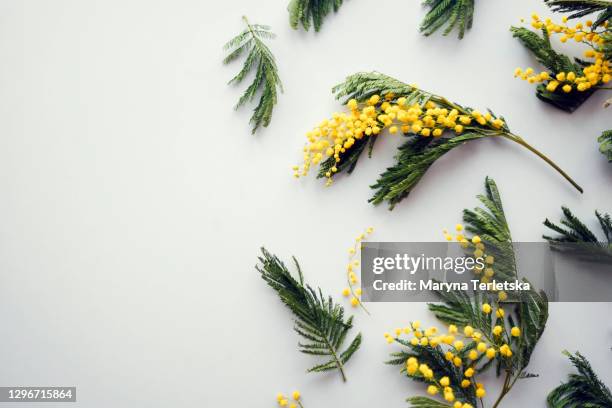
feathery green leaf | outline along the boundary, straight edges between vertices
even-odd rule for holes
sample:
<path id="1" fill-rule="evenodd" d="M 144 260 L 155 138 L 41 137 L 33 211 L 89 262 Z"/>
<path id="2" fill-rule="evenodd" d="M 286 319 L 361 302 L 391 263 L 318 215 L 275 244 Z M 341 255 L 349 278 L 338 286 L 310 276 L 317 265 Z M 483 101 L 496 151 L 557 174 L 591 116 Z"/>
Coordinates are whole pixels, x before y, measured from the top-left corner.
<path id="1" fill-rule="evenodd" d="M 472 27 L 475 7 L 474 0 L 425 0 L 422 4 L 430 8 L 422 22 L 419 30 L 427 37 L 442 27 L 446 25 L 443 35 L 448 35 L 452 30 L 456 28 L 458 32 L 458 38 L 462 39 L 466 31 Z"/>
<path id="2" fill-rule="evenodd" d="M 316 33 L 320 30 L 324 20 L 330 12 L 337 12 L 341 5 L 343 4 L 343 0 L 291 0 L 288 6 L 290 27 L 297 30 L 300 23 L 307 32 L 313 24 Z"/>
<path id="3" fill-rule="evenodd" d="M 301 352 L 307 354 L 325 357 L 326 361 L 309 369 L 308 372 L 320 372 L 338 370 L 345 382 L 344 365 L 358 349 L 361 343 L 361 334 L 357 335 L 345 349 L 341 351 L 348 333 L 352 327 L 352 316 L 345 320 L 343 307 L 334 303 L 331 297 L 325 297 L 320 289 L 316 290 L 304 282 L 303 274 L 296 259 L 293 258 L 298 274 L 298 279 L 294 278 L 282 261 L 262 247 L 262 254 L 259 258 L 259 263 L 256 267 L 267 284 L 277 292 L 281 300 L 295 315 L 295 324 L 294 329 L 304 340 L 298 344 Z"/>
<path id="4" fill-rule="evenodd" d="M 612 163 L 612 130 L 605 130 L 598 139 L 598 141 L 600 144 L 599 150 L 608 160 L 608 161 Z"/>
<path id="5" fill-rule="evenodd" d="M 546 3 L 554 12 L 571 13 L 568 17 L 569 19 L 580 18 L 593 13 L 600 12 L 596 20 L 594 21 L 593 26 L 597 27 L 612 18 L 612 1 L 606 0 L 545 0 Z"/>
<path id="6" fill-rule="evenodd" d="M 544 225 L 560 235 L 554 237 L 546 235 L 542 235 L 550 244 L 552 250 L 568 253 L 578 257 L 586 261 L 607 263 L 612 262 L 612 220 L 611 215 L 594 211 L 604 235 L 604 239 L 599 238 L 577 217 L 566 207 L 562 207 L 564 217 L 561 221 L 562 226 L 556 224 L 547 219 L 544 221 Z"/>
<path id="7" fill-rule="evenodd" d="M 547 397 L 548 406 L 551 408 L 608 408 L 612 407 L 612 393 L 598 377 L 592 368 L 588 360 L 577 351 L 574 356 L 567 351 L 563 351 L 579 372 L 570 375 L 568 381 L 554 389 Z"/>
<path id="8" fill-rule="evenodd" d="M 235 110 L 253 100 L 259 92 L 260 98 L 249 121 L 253 126 L 252 133 L 255 133 L 260 126 L 267 127 L 271 120 L 274 106 L 277 102 L 277 89 L 283 91 L 282 85 L 274 57 L 263 39 L 271 39 L 275 37 L 268 26 L 249 23 L 246 17 L 242 17 L 247 28 L 242 32 L 225 44 L 224 49 L 230 53 L 224 58 L 223 63 L 228 64 L 234 61 L 246 53 L 248 53 L 242 68 L 236 76 L 230 80 L 229 84 L 240 84 L 255 68 L 255 76 L 251 84 L 247 88 L 235 106 Z"/>

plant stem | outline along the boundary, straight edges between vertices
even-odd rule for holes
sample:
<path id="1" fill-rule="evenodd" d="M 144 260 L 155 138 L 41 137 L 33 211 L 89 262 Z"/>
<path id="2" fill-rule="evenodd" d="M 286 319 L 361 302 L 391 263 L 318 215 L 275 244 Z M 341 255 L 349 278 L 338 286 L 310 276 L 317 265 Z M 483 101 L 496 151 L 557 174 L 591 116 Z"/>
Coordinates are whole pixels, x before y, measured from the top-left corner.
<path id="1" fill-rule="evenodd" d="M 346 382 L 347 380 L 343 367 L 343 366 L 336 353 L 336 351 L 329 341 L 330 340 L 326 337 L 325 336 L 325 341 L 327 346 L 331 352 L 334 359 L 337 367 L 340 372 L 341 376 L 342 376 L 343 382 Z"/>
<path id="2" fill-rule="evenodd" d="M 577 189 L 580 193 L 584 193 L 582 187 L 575 182 L 572 178 L 555 163 L 549 158 L 541 152 L 536 149 L 530 145 L 524 140 L 519 136 L 515 135 L 511 133 L 500 133 L 501 136 L 513 141 L 518 144 L 526 148 L 530 151 L 535 154 L 542 159 L 552 167 Z"/>

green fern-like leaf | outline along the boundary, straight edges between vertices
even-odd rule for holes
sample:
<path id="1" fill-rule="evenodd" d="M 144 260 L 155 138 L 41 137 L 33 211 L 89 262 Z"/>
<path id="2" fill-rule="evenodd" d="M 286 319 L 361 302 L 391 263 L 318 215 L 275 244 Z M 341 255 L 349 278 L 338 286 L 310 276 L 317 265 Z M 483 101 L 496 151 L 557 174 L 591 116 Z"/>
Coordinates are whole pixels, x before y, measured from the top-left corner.
<path id="1" fill-rule="evenodd" d="M 560 235 L 554 237 L 546 235 L 543 236 L 550 244 L 552 250 L 568 253 L 578 257 L 586 261 L 607 263 L 612 262 L 612 219 L 610 215 L 606 213 L 595 212 L 604 236 L 604 240 L 599 238 L 577 217 L 566 207 L 562 207 L 564 217 L 561 221 L 561 226 L 554 223 L 547 219 L 544 221 L 544 225 Z"/>
<path id="2" fill-rule="evenodd" d="M 290 26 L 294 29 L 298 29 L 300 23 L 307 32 L 312 25 L 317 33 L 320 29 L 324 20 L 330 12 L 337 12 L 340 7 L 343 3 L 343 0 L 291 0 L 288 7 Z"/>
<path id="3" fill-rule="evenodd" d="M 338 370 L 346 382 L 344 366 L 358 349 L 361 343 L 361 334 L 357 335 L 346 348 L 342 350 L 346 338 L 352 326 L 352 317 L 345 319 L 343 307 L 334 303 L 331 297 L 325 297 L 320 289 L 316 290 L 304 283 L 304 277 L 297 260 L 293 258 L 299 277 L 295 278 L 281 261 L 262 247 L 262 255 L 256 268 L 260 272 L 262 277 L 278 294 L 282 302 L 291 310 L 295 317 L 295 323 L 294 330 L 302 337 L 303 342 L 299 343 L 299 350 L 303 353 L 323 357 L 327 360 L 309 369 L 308 372 L 322 372 L 334 370 Z"/>
<path id="4" fill-rule="evenodd" d="M 423 4 L 430 8 L 422 22 L 420 28 L 424 35 L 428 36 L 432 34 L 442 27 L 446 26 L 443 33 L 446 36 L 456 28 L 458 32 L 459 39 L 463 38 L 466 31 L 472 27 L 475 7 L 474 0 L 425 0 Z"/>
<path id="5" fill-rule="evenodd" d="M 600 144 L 599 149 L 602 154 L 608 159 L 608 161 L 612 163 L 612 130 L 607 130 L 601 133 L 603 134 L 597 139 Z"/>
<path id="6" fill-rule="evenodd" d="M 452 406 L 438 401 L 437 401 L 427 397 L 418 396 L 416 397 L 407 398 L 407 402 L 410 403 L 410 408 L 447 408 Z"/>
<path id="7" fill-rule="evenodd" d="M 228 64 L 246 54 L 243 67 L 239 73 L 229 81 L 229 84 L 237 84 L 242 82 L 252 70 L 256 71 L 253 82 L 249 85 L 235 106 L 235 110 L 252 100 L 260 93 L 260 99 L 249 122 L 253 125 L 252 133 L 255 133 L 260 126 L 267 127 L 271 121 L 273 109 L 277 102 L 278 95 L 277 91 L 283 89 L 278 70 L 273 54 L 263 40 L 275 37 L 268 26 L 248 23 L 247 17 L 243 17 L 246 29 L 224 45 L 224 49 L 229 52 L 222 63 Z"/>
<path id="8" fill-rule="evenodd" d="M 547 397 L 548 407 L 553 408 L 608 408 L 612 407 L 612 394 L 609 388 L 601 381 L 593 370 L 588 360 L 577 351 L 574 356 L 565 350 L 564 353 L 570 360 L 579 373 L 570 374 L 568 381 L 553 390 Z"/>
<path id="9" fill-rule="evenodd" d="M 600 13 L 592 26 L 597 27 L 612 18 L 612 1 L 606 0 L 545 0 L 546 4 L 555 12 L 570 13 L 568 17 L 572 19 L 575 18 L 580 18 L 593 13 Z"/>

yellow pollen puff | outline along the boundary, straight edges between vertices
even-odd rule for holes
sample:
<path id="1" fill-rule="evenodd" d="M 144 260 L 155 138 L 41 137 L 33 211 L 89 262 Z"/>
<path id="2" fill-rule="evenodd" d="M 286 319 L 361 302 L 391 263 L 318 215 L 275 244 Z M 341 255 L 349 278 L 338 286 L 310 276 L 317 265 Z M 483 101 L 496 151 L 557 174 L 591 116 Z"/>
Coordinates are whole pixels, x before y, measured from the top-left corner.
<path id="1" fill-rule="evenodd" d="M 461 386 L 462 388 L 466 388 L 470 386 L 471 384 L 471 382 L 469 380 L 465 379 L 463 381 L 462 379 Z"/>
<path id="2" fill-rule="evenodd" d="M 486 392 L 484 388 L 478 388 L 476 391 L 476 396 L 479 398 L 483 398 L 486 394 Z"/>
<path id="3" fill-rule="evenodd" d="M 299 400 L 301 395 L 299 391 L 294 391 L 292 394 L 292 398 L 297 401 Z"/>
<path id="4" fill-rule="evenodd" d="M 481 238 L 478 236 L 474 236 L 472 239 L 472 243 L 477 244 L 481 242 Z"/>
<path id="5" fill-rule="evenodd" d="M 359 302 L 359 301 L 356 297 L 352 297 L 350 302 L 353 307 L 354 307 L 358 306 Z"/>
<path id="6" fill-rule="evenodd" d="M 501 309 L 497 309 L 496 314 L 497 317 L 499 318 L 503 318 L 505 314 L 504 310 L 500 308 Z"/>
<path id="7" fill-rule="evenodd" d="M 469 326 L 465 326 L 464 330 L 464 334 L 469 337 L 473 335 L 474 331 L 473 327 Z"/>
<path id="8" fill-rule="evenodd" d="M 514 337 L 519 337 L 521 333 L 521 331 L 519 327 L 513 327 L 511 330 L 511 335 Z"/>
<path id="9" fill-rule="evenodd" d="M 464 372 L 464 376 L 470 378 L 474 375 L 474 369 L 470 367 L 471 368 L 469 368 Z"/>
<path id="10" fill-rule="evenodd" d="M 468 357 L 472 360 L 476 360 L 478 357 L 478 352 L 475 350 L 471 350 L 468 355 Z"/>
<path id="11" fill-rule="evenodd" d="M 458 367 L 459 367 L 462 365 L 462 361 L 461 358 L 456 356 L 453 360 L 453 364 Z"/>
<path id="12" fill-rule="evenodd" d="M 342 295 L 346 297 L 349 296 L 350 292 L 350 289 L 348 288 L 344 288 L 342 292 Z"/>
<path id="13" fill-rule="evenodd" d="M 486 314 L 492 313 L 491 312 L 492 308 L 491 307 L 488 303 L 484 303 L 482 306 L 482 311 Z"/>
<path id="14" fill-rule="evenodd" d="M 498 325 L 493 328 L 492 332 L 495 336 L 499 336 L 502 332 L 503 330 L 501 326 Z"/>
<path id="15" fill-rule="evenodd" d="M 431 395 L 436 395 L 438 392 L 439 391 L 437 387 L 433 385 L 429 385 L 427 389 L 427 393 Z"/>
<path id="16" fill-rule="evenodd" d="M 449 386 L 450 382 L 450 381 L 449 377 L 445 376 L 440 379 L 440 386 L 441 384 L 444 388 L 445 387 Z"/>
<path id="17" fill-rule="evenodd" d="M 486 354 L 487 358 L 491 359 L 495 358 L 496 354 L 496 350 L 493 348 L 489 348 L 486 352 Z"/>
<path id="18" fill-rule="evenodd" d="M 479 342 L 477 346 L 477 350 L 482 353 L 487 351 L 487 347 L 486 343 L 482 342 Z"/>
<path id="19" fill-rule="evenodd" d="M 280 401 L 285 398 L 283 394 L 282 393 L 278 393 L 276 397 L 278 402 L 279 401 Z"/>

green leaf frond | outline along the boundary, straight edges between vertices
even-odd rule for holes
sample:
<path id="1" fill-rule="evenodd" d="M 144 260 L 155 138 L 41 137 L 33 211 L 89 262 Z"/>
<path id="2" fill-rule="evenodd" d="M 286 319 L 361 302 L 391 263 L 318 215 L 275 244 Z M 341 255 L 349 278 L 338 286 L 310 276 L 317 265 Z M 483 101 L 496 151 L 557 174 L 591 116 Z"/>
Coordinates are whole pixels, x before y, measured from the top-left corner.
<path id="1" fill-rule="evenodd" d="M 547 219 L 544 221 L 544 225 L 560 235 L 555 236 L 543 235 L 543 238 L 549 242 L 552 250 L 568 253 L 578 257 L 583 260 L 587 261 L 608 263 L 612 261 L 612 219 L 610 215 L 606 213 L 594 212 L 604 235 L 603 239 L 598 238 L 587 226 L 566 207 L 562 207 L 563 215 L 560 226 Z"/>
<path id="2" fill-rule="evenodd" d="M 283 91 L 282 83 L 278 74 L 278 69 L 273 54 L 263 40 L 276 38 L 274 34 L 270 31 L 270 27 L 263 25 L 249 23 L 246 17 L 242 17 L 247 28 L 224 45 L 224 49 L 230 53 L 224 58 L 223 63 L 228 64 L 246 54 L 243 66 L 239 73 L 230 80 L 228 84 L 240 84 L 250 72 L 255 71 L 253 82 L 249 85 L 235 106 L 235 110 L 253 100 L 259 93 L 260 97 L 250 121 L 253 127 L 251 133 L 255 133 L 260 126 L 267 127 L 271 120 L 274 106 L 277 102 L 278 90 Z"/>
<path id="3" fill-rule="evenodd" d="M 470 141 L 487 137 L 479 133 L 466 133 L 459 135 L 430 141 L 428 138 L 425 143 L 421 138 L 413 138 L 400 147 L 399 153 L 396 157 L 397 162 L 382 173 L 376 183 L 370 187 L 376 191 L 369 201 L 376 205 L 385 201 L 389 202 L 389 208 L 393 209 L 395 205 L 407 197 L 412 190 L 418 183 L 433 164 L 444 155 L 454 149 Z"/>
<path id="4" fill-rule="evenodd" d="M 425 0 L 422 4 L 430 9 L 427 13 L 421 24 L 420 29 L 423 34 L 428 36 L 445 26 L 443 35 L 447 35 L 456 28 L 458 32 L 458 38 L 462 39 L 466 31 L 472 27 L 475 7 L 474 0 Z"/>
<path id="5" fill-rule="evenodd" d="M 312 25 L 317 33 L 320 29 L 324 20 L 330 12 L 337 12 L 343 3 L 343 0 L 291 0 L 288 6 L 290 26 L 294 29 L 298 29 L 300 23 L 307 32 Z"/>
<path id="6" fill-rule="evenodd" d="M 343 307 L 333 302 L 332 297 L 325 297 L 320 289 L 316 290 L 304 282 L 303 274 L 296 259 L 292 258 L 298 273 L 298 279 L 294 278 L 282 261 L 262 247 L 262 255 L 256 268 L 268 285 L 276 291 L 282 301 L 291 311 L 295 315 L 294 329 L 303 341 L 297 344 L 302 353 L 323 357 L 325 361 L 309 369 L 308 372 L 322 372 L 334 370 L 338 370 L 345 382 L 344 366 L 358 349 L 361 343 L 361 334 L 357 335 L 346 348 L 342 349 L 349 331 L 352 327 L 352 317 L 346 318 Z"/>
<path id="7" fill-rule="evenodd" d="M 612 1 L 606 0 L 545 0 L 546 3 L 554 12 L 569 13 L 568 18 L 580 18 L 593 13 L 600 13 L 597 17 L 593 24 L 595 28 L 612 18 Z"/>
<path id="8" fill-rule="evenodd" d="M 582 68 L 575 64 L 568 56 L 558 53 L 552 48 L 548 31 L 544 27 L 542 30 L 542 37 L 532 30 L 522 27 L 511 27 L 512 35 L 520 41 L 534 56 L 540 63 L 555 74 L 562 72 L 576 72 Z"/>
<path id="9" fill-rule="evenodd" d="M 612 394 L 609 388 L 601 381 L 593 370 L 588 360 L 578 352 L 573 355 L 566 351 L 564 351 L 578 372 L 569 375 L 568 381 L 555 388 L 547 397 L 548 406 L 551 408 L 576 408 L 580 407 L 597 408 L 607 408 L 612 407 Z"/>
<path id="10" fill-rule="evenodd" d="M 426 397 L 420 396 L 415 397 L 407 398 L 407 401 L 410 405 L 411 408 L 446 408 L 451 407 L 451 405 Z"/>
<path id="11" fill-rule="evenodd" d="M 603 132 L 600 137 L 599 135 L 598 141 L 600 144 L 599 149 L 602 154 L 607 158 L 610 163 L 612 163 L 612 130 L 607 130 Z"/>

